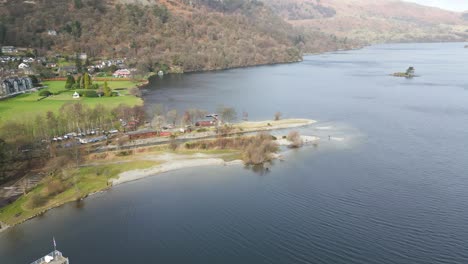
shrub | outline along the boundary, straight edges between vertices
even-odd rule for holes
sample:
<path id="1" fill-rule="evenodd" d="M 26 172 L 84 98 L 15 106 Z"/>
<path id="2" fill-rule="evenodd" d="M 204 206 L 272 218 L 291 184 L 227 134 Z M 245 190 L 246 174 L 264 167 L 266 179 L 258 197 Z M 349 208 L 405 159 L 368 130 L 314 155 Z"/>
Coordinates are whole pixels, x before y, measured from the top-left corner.
<path id="1" fill-rule="evenodd" d="M 59 194 L 63 192 L 67 189 L 67 185 L 63 181 L 56 179 L 57 180 L 53 180 L 47 184 L 47 194 L 50 196 L 54 196 Z"/>
<path id="2" fill-rule="evenodd" d="M 280 112 L 276 112 L 274 116 L 274 120 L 277 121 L 281 119 L 282 113 Z"/>
<path id="3" fill-rule="evenodd" d="M 96 91 L 94 90 L 85 90 L 87 91 L 82 91 L 80 95 L 80 96 L 89 97 L 98 97 L 98 95 Z"/>
<path id="4" fill-rule="evenodd" d="M 142 95 L 142 93 L 140 89 L 136 87 L 133 87 L 135 88 L 131 88 L 129 91 L 129 95 L 130 94 L 137 97 L 141 97 Z"/>
<path id="5" fill-rule="evenodd" d="M 179 144 L 175 139 L 176 138 L 172 138 L 169 144 L 169 148 L 173 151 L 174 151 L 178 148 Z"/>
<path id="6" fill-rule="evenodd" d="M 43 90 L 39 92 L 39 96 L 46 97 L 50 96 L 53 94 L 49 91 L 47 90 Z"/>
<path id="7" fill-rule="evenodd" d="M 287 138 L 291 143 L 290 147 L 294 148 L 298 148 L 302 146 L 303 145 L 303 141 L 298 131 L 292 131 L 288 134 Z"/>
<path id="8" fill-rule="evenodd" d="M 271 160 L 274 158 L 273 154 L 278 151 L 278 146 L 272 139 L 271 135 L 265 133 L 261 133 L 251 138 L 247 145 L 245 146 L 243 158 L 245 163 L 248 165 L 257 165 L 262 164 Z"/>
<path id="9" fill-rule="evenodd" d="M 117 152 L 116 156 L 128 156 L 133 154 L 133 152 L 131 151 L 122 151 L 118 153 Z"/>
<path id="10" fill-rule="evenodd" d="M 34 208 L 40 207 L 46 204 L 47 200 L 47 199 L 40 194 L 38 193 L 33 193 L 31 197 L 31 206 Z"/>

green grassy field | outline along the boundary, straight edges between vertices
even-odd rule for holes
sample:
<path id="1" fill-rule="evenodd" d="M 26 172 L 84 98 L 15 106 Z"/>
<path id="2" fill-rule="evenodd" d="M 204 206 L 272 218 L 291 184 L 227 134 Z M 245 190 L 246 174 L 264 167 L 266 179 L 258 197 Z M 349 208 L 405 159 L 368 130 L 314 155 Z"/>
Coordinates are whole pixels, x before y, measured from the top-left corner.
<path id="1" fill-rule="evenodd" d="M 48 81 L 43 83 L 51 93 L 63 92 L 58 95 L 54 95 L 39 101 L 37 100 L 41 98 L 38 92 L 20 95 L 16 97 L 7 99 L 0 101 L 0 124 L 9 120 L 25 120 L 32 119 L 39 114 L 44 114 L 48 111 L 58 113 L 58 111 L 63 104 L 70 102 L 80 102 L 89 106 L 93 106 L 100 104 L 110 108 L 118 106 L 120 104 L 125 104 L 131 106 L 140 105 L 144 102 L 139 98 L 129 95 L 127 89 L 134 87 L 138 84 L 131 81 L 108 81 L 108 84 L 111 89 L 126 88 L 123 90 L 118 90 L 122 96 L 114 97 L 88 98 L 83 97 L 79 99 L 73 99 L 72 96 L 75 90 L 68 90 L 64 89 L 65 81 Z M 95 82 L 101 84 L 104 82 Z"/>
<path id="2" fill-rule="evenodd" d="M 107 188 L 109 179 L 117 177 L 122 172 L 137 169 L 143 169 L 158 165 L 159 163 L 155 161 L 133 161 L 129 162 L 124 162 L 117 164 L 113 164 L 84 167 L 77 169 L 70 169 L 66 170 L 67 178 L 63 182 L 69 186 L 66 190 L 56 195 L 47 195 L 47 183 L 55 179 L 50 177 L 45 179 L 35 188 L 26 195 L 24 195 L 12 204 L 0 209 L 0 221 L 9 225 L 13 225 L 23 221 L 47 209 L 69 202 L 74 201 L 87 195 Z M 39 207 L 32 206 L 34 196 L 42 195 L 45 200 L 43 205 Z"/>

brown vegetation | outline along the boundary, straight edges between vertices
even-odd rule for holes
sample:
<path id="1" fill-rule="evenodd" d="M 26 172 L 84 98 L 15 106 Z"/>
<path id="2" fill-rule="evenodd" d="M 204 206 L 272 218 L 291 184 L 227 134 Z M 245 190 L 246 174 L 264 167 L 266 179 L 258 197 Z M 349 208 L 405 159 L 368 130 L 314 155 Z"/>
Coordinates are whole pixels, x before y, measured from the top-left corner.
<path id="1" fill-rule="evenodd" d="M 193 150 L 194 149 L 230 149 L 243 151 L 243 161 L 248 165 L 256 165 L 265 163 L 274 159 L 274 154 L 279 150 L 278 145 L 274 142 L 274 138 L 268 133 L 259 133 L 254 136 L 246 136 L 229 138 L 221 137 L 214 140 L 202 140 L 194 142 L 185 143 L 185 148 Z"/>
<path id="2" fill-rule="evenodd" d="M 274 153 L 278 151 L 278 146 L 273 140 L 272 136 L 268 134 L 264 133 L 260 133 L 253 138 L 246 146 L 244 150 L 243 161 L 248 165 L 258 165 L 270 161 L 274 158 Z"/>
<path id="3" fill-rule="evenodd" d="M 303 144 L 303 140 L 300 135 L 298 131 L 292 131 L 288 134 L 287 138 L 291 143 L 290 147 L 293 148 L 298 148 L 302 146 Z"/>
<path id="4" fill-rule="evenodd" d="M 468 23 L 463 20 L 462 14 L 431 7 L 423 6 L 403 1 L 383 0 L 348 0 L 344 1 L 336 0 L 269 0 L 264 3 L 269 3 L 275 12 L 297 28 L 301 29 L 309 35 L 313 32 L 329 35 L 334 40 L 328 44 L 341 43 L 346 46 L 355 46 L 374 43 L 391 42 L 429 41 L 462 41 L 467 39 L 468 35 L 465 30 L 468 29 Z M 305 43 L 309 44 L 304 48 L 304 52 L 314 52 L 310 48 L 311 41 Z M 327 38 L 318 38 L 319 42 Z"/>
<path id="5" fill-rule="evenodd" d="M 276 112 L 274 116 L 274 120 L 277 121 L 281 119 L 282 113 L 280 112 Z"/>
<path id="6" fill-rule="evenodd" d="M 69 161 L 73 161 L 75 166 L 79 165 L 87 150 L 78 144 L 76 140 L 71 140 L 67 142 L 65 147 L 56 144 L 51 141 L 55 137 L 63 137 L 65 134 L 75 132 L 75 133 L 93 131 L 97 133 L 120 127 L 120 120 L 131 121 L 135 123 L 135 127 L 140 125 L 146 120 L 146 112 L 142 106 L 129 107 L 125 105 L 120 105 L 112 110 L 101 105 L 92 108 L 80 103 L 72 103 L 63 105 L 60 111 L 60 115 L 50 112 L 43 115 L 39 115 L 29 120 L 17 120 L 5 122 L 0 128 L 0 184 L 12 179 L 20 177 L 22 172 L 26 171 L 34 166 L 39 166 L 45 164 L 50 157 L 55 164 L 50 166 L 58 168 Z M 123 139 L 117 143 L 123 144 L 127 141 Z"/>
<path id="7" fill-rule="evenodd" d="M 301 59 L 301 53 L 294 43 L 298 35 L 291 26 L 280 19 L 260 2 L 244 0 L 222 1 L 195 1 L 177 0 L 158 3 L 153 2 L 143 5 L 139 1 L 79 0 L 82 4 L 77 7 L 74 0 L 59 0 L 55 1 L 35 1 L 33 5 L 28 1 L 8 1 L 0 4 L 0 45 L 12 45 L 36 48 L 40 54 L 62 52 L 72 55 L 76 52 L 86 52 L 91 58 L 102 57 L 129 57 L 129 64 L 144 72 L 171 71 L 194 71 L 219 69 L 252 65 L 297 61 Z M 50 36 L 46 33 L 48 29 L 58 30 L 58 36 Z"/>

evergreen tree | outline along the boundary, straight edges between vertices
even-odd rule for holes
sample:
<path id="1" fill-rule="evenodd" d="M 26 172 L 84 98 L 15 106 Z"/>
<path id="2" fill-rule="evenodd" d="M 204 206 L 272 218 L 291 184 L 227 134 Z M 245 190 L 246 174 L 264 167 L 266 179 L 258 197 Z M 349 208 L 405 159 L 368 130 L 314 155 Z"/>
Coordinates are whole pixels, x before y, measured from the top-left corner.
<path id="1" fill-rule="evenodd" d="M 78 86 L 76 87 L 81 88 L 82 82 L 82 76 L 81 75 L 77 77 L 76 81 L 74 86 Z"/>
<path id="2" fill-rule="evenodd" d="M 77 69 L 77 72 L 80 73 L 82 72 L 82 62 L 80 58 L 79 57 L 78 52 L 75 57 L 75 65 Z"/>
<path id="3" fill-rule="evenodd" d="M 75 79 L 74 79 L 73 75 L 68 75 L 67 78 L 65 86 L 66 89 L 71 89 L 75 83 Z"/>
<path id="4" fill-rule="evenodd" d="M 104 96 L 109 96 L 107 97 L 111 96 L 112 92 L 112 91 L 108 85 L 107 81 L 105 81 L 103 87 Z"/>
<path id="5" fill-rule="evenodd" d="M 89 87 L 90 89 L 91 79 L 88 73 L 83 73 L 83 83 L 84 89 L 89 89 Z"/>

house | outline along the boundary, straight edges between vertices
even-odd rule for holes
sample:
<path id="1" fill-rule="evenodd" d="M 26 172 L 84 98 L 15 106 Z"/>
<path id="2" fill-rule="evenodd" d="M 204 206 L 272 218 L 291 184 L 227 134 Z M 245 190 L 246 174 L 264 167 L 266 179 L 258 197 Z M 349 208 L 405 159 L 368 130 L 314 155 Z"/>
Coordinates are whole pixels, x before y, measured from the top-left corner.
<path id="1" fill-rule="evenodd" d="M 18 69 L 24 69 L 29 68 L 29 65 L 23 62 L 19 64 Z"/>
<path id="2" fill-rule="evenodd" d="M 72 74 L 76 74 L 77 72 L 77 67 L 73 65 L 69 65 L 71 66 L 63 66 L 58 69 L 58 72 L 62 75 Z"/>
<path id="3" fill-rule="evenodd" d="M 32 80 L 28 77 L 19 78 L 15 77 L 11 77 L 0 81 L 1 86 L 0 87 L 0 95 L 1 97 L 8 96 L 26 91 L 27 91 L 34 88 L 33 85 Z"/>
<path id="4" fill-rule="evenodd" d="M 46 66 L 48 68 L 56 68 L 57 66 L 57 64 L 55 63 L 47 63 Z"/>
<path id="5" fill-rule="evenodd" d="M 159 134 L 159 136 L 164 137 L 168 137 L 172 135 L 172 133 L 168 131 L 161 131 Z"/>
<path id="6" fill-rule="evenodd" d="M 118 70 L 113 73 L 113 77 L 118 78 L 126 78 L 130 77 L 131 73 L 130 70 L 126 69 L 122 69 Z"/>
<path id="7" fill-rule="evenodd" d="M 199 126 L 204 127 L 214 126 L 215 125 L 215 121 L 211 120 L 205 120 L 201 121 L 197 121 L 195 124 L 195 126 Z"/>
<path id="8" fill-rule="evenodd" d="M 13 46 L 2 46 L 2 50 L 1 48 L 2 53 L 13 53 L 17 52 L 16 48 Z"/>
<path id="9" fill-rule="evenodd" d="M 48 29 L 50 30 L 47 30 L 47 34 L 50 36 L 57 36 L 57 31 L 52 29 Z"/>
<path id="10" fill-rule="evenodd" d="M 34 58 L 30 57 L 28 58 L 24 58 L 23 61 L 25 63 L 30 63 L 34 62 Z"/>
<path id="11" fill-rule="evenodd" d="M 82 60 L 86 60 L 87 58 L 87 54 L 85 53 L 81 53 L 77 56 Z"/>
<path id="12" fill-rule="evenodd" d="M 159 133 L 155 130 L 147 129 L 143 130 L 141 130 L 129 132 L 127 134 L 130 140 L 141 139 L 143 139 L 157 136 L 158 134 Z"/>

